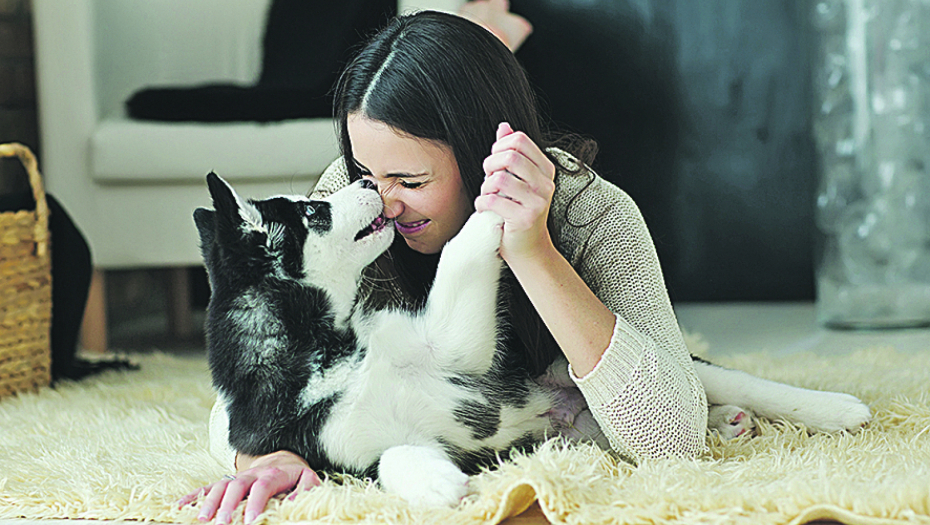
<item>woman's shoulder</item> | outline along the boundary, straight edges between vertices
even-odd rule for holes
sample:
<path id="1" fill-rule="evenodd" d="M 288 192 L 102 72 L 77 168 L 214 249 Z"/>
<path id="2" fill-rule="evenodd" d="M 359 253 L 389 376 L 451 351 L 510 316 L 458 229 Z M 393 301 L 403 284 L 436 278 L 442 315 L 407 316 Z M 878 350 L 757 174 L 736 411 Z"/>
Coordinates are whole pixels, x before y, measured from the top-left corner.
<path id="1" fill-rule="evenodd" d="M 552 211 L 557 219 L 562 216 L 569 225 L 590 224 L 600 217 L 610 214 L 612 209 L 621 213 L 625 210 L 638 210 L 637 206 L 626 192 L 614 184 L 601 177 L 591 168 L 566 151 L 556 148 L 548 148 L 548 152 L 556 162 L 556 188 L 552 203 Z"/>
<path id="2" fill-rule="evenodd" d="M 322 198 L 348 185 L 350 181 L 347 169 L 344 161 L 344 157 L 341 156 L 336 159 L 326 168 L 309 195 L 312 198 Z"/>

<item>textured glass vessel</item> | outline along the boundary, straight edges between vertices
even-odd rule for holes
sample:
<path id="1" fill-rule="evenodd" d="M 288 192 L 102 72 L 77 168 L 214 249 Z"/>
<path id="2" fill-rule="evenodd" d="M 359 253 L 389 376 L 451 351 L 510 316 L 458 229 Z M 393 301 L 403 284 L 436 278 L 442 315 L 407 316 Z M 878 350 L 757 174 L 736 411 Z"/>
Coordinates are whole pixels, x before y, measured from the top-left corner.
<path id="1" fill-rule="evenodd" d="M 820 323 L 834 328 L 880 328 L 930 325 L 930 0 L 825 0 L 812 2 L 812 22 L 819 36 L 813 67 L 815 96 L 813 126 L 820 167 L 816 217 L 819 235 L 817 274 L 817 310 Z"/>

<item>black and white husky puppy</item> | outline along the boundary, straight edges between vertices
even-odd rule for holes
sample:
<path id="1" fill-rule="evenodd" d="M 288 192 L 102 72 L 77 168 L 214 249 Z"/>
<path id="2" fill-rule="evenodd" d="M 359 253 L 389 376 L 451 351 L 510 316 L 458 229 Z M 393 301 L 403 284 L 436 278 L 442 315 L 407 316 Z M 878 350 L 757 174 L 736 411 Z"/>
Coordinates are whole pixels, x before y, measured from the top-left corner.
<path id="1" fill-rule="evenodd" d="M 382 487 L 415 503 L 453 504 L 466 494 L 468 476 L 512 449 L 529 447 L 542 440 L 551 428 L 547 413 L 555 403 L 552 390 L 535 383 L 503 340 L 498 324 L 498 282 L 502 263 L 498 253 L 503 221 L 494 213 L 475 213 L 443 250 L 435 279 L 425 306 L 418 313 L 394 310 L 368 311 L 356 300 L 362 270 L 389 247 L 395 231 L 382 214 L 383 203 L 373 182 L 360 180 L 320 201 L 291 195 L 244 202 L 224 180 L 211 173 L 207 178 L 215 209 L 194 211 L 212 289 L 206 325 L 210 366 L 215 387 L 227 403 L 230 443 L 235 450 L 256 456 L 285 448 L 300 455 L 316 470 L 379 478 Z"/>
<path id="2" fill-rule="evenodd" d="M 227 405 L 230 445 L 241 453 L 260 455 L 283 449 L 300 454 L 314 470 L 378 478 L 383 487 L 414 503 L 454 504 L 467 492 L 467 476 L 514 449 L 532 446 L 552 430 L 547 413 L 559 407 L 554 389 L 534 382 L 517 352 L 510 351 L 500 326 L 498 284 L 502 264 L 498 251 L 502 232 L 500 216 L 476 212 L 443 250 L 425 307 L 415 312 L 396 310 L 368 311 L 357 296 L 363 269 L 388 248 L 394 236 L 393 224 L 382 216 L 383 203 L 373 182 L 360 180 L 320 201 L 293 195 L 243 201 L 228 184 L 211 172 L 207 179 L 215 210 L 197 209 L 194 215 L 212 288 L 206 326 L 213 383 Z M 869 420 L 869 408 L 850 395 L 807 390 L 764 380 L 695 359 L 695 366 L 711 404 L 708 427 L 728 439 L 753 429 L 753 414 L 803 425 L 812 431 L 854 431 Z"/>

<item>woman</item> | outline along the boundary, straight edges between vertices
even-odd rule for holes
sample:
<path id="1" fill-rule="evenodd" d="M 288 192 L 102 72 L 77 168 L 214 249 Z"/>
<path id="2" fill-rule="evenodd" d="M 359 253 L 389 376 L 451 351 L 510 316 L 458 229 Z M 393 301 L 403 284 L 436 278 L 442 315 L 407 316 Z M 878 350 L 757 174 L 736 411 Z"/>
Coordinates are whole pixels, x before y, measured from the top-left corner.
<path id="1" fill-rule="evenodd" d="M 626 194 L 598 177 L 581 162 L 584 148 L 567 146 L 574 154 L 552 147 L 541 129 L 533 94 L 519 64 L 507 47 L 483 28 L 458 16 L 426 12 L 396 19 L 373 39 L 343 74 L 336 91 L 336 112 L 343 156 L 326 171 L 313 194 L 322 196 L 362 176 L 375 181 L 383 197 L 386 217 L 394 220 L 398 235 L 388 254 L 371 271 L 391 277 L 388 297 L 373 289 L 372 300 L 414 304 L 425 296 L 441 249 L 474 210 L 493 210 L 504 218 L 501 254 L 518 285 L 512 286 L 511 314 L 516 332 L 541 375 L 558 356 L 568 359 L 568 370 L 613 450 L 633 460 L 654 457 L 692 457 L 704 450 L 707 410 L 704 392 L 696 375 L 668 299 L 654 247 L 638 209 Z M 236 456 L 237 475 L 208 486 L 200 517 L 227 524 L 236 505 L 248 495 L 244 519 L 252 522 L 273 494 L 310 489 L 320 480 L 302 459 L 285 450 L 261 457 Z M 211 427 L 212 439 L 225 440 L 226 426 L 221 406 Z"/>

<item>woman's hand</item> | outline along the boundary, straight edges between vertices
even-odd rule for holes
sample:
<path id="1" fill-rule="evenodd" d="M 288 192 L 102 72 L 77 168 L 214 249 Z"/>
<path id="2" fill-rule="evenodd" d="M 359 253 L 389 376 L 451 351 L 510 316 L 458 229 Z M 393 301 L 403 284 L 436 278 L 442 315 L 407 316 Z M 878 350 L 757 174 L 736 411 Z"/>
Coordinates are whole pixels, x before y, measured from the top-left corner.
<path id="1" fill-rule="evenodd" d="M 293 489 L 291 500 L 299 493 L 321 484 L 320 479 L 303 458 L 291 452 L 281 451 L 254 458 L 240 457 L 240 470 L 236 476 L 225 476 L 219 481 L 190 493 L 179 501 L 180 507 L 190 504 L 202 495 L 207 494 L 197 519 L 207 522 L 215 516 L 217 525 L 226 525 L 231 522 L 232 514 L 241 501 L 247 497 L 244 518 L 246 524 L 251 523 L 264 509 L 270 499 L 276 495 Z"/>
<path id="2" fill-rule="evenodd" d="M 504 220 L 504 230 L 501 247 L 501 257 L 511 265 L 519 259 L 532 258 L 554 248 L 547 227 L 547 220 L 554 191 L 555 166 L 537 145 L 524 132 L 516 132 L 506 123 L 500 123 L 497 132 L 497 139 L 492 146 L 491 152 L 482 165 L 486 176 L 481 188 L 481 194 L 475 201 L 475 208 L 479 211 L 491 210 L 499 214 Z"/>

